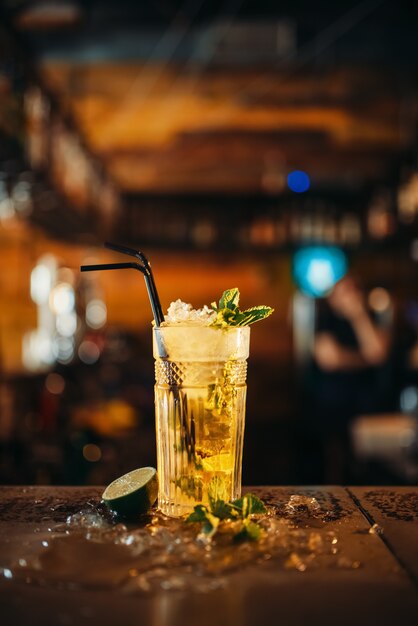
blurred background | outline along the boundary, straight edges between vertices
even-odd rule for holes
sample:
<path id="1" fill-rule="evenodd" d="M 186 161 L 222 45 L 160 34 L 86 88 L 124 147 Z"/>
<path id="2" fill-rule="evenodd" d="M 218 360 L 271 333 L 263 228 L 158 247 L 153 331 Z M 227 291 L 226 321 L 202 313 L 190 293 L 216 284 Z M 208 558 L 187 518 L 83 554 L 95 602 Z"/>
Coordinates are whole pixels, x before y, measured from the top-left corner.
<path id="1" fill-rule="evenodd" d="M 235 0 L 61 0 L 2 0 L 0 14 L 0 483 L 105 484 L 129 469 L 155 463 L 151 313 L 142 277 L 132 271 L 80 274 L 79 264 L 124 261 L 118 254 L 102 248 L 106 239 L 142 249 L 151 260 L 164 310 L 177 297 L 198 307 L 218 299 L 225 288 L 240 287 L 243 308 L 264 303 L 276 308 L 274 315 L 252 329 L 243 474 L 244 484 L 352 483 L 356 484 L 413 484 L 418 478 L 418 54 L 418 5 L 412 0 L 315 1 Z"/>

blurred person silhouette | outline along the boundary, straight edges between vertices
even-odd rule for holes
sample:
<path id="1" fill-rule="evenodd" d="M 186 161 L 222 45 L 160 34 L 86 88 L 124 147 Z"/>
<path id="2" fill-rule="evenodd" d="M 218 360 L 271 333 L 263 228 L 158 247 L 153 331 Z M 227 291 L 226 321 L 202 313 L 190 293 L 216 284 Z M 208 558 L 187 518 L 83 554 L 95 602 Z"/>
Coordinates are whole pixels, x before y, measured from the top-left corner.
<path id="1" fill-rule="evenodd" d="M 325 482 L 341 483 L 348 479 L 350 453 L 349 428 L 352 418 L 360 414 L 368 414 L 387 410 L 389 401 L 387 379 L 387 366 L 389 362 L 392 340 L 391 331 L 386 327 L 381 326 L 369 310 L 364 293 L 352 276 L 347 275 L 336 283 L 328 297 L 318 302 L 318 310 L 314 342 L 310 397 L 313 409 L 314 427 L 319 435 L 320 459 L 322 478 Z"/>

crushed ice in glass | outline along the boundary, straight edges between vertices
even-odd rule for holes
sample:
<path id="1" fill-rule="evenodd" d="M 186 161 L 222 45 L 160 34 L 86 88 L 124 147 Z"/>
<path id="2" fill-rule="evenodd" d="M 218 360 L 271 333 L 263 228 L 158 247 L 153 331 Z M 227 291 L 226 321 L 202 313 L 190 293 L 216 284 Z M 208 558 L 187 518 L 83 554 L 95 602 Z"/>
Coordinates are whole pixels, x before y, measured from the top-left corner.
<path id="1" fill-rule="evenodd" d="M 186 303 L 178 299 L 170 304 L 165 319 L 164 325 L 169 324 L 176 324 L 185 322 L 190 323 L 190 322 L 206 326 L 210 324 L 216 317 L 216 312 L 205 304 L 202 309 L 194 309 L 190 303 Z"/>
<path id="2" fill-rule="evenodd" d="M 324 510 L 315 498 L 302 495 L 292 495 L 286 503 L 267 507 L 268 513 L 256 519 L 263 531 L 260 540 L 237 543 L 234 539 L 237 522 L 221 521 L 217 534 L 209 541 L 201 539 L 200 525 L 187 523 L 182 519 L 169 518 L 157 512 L 142 516 L 137 523 L 122 523 L 100 505 L 90 505 L 85 509 L 68 517 L 66 523 L 48 529 L 48 541 L 36 534 L 29 548 L 22 546 L 22 552 L 10 563 L 0 563 L 0 575 L 7 579 L 32 584 L 71 589 L 117 589 L 128 594 L 144 594 L 185 590 L 200 593 L 206 593 L 229 586 L 232 572 L 248 567 L 273 568 L 303 572 L 320 567 L 332 567 L 344 569 L 357 569 L 362 565 L 344 553 L 337 534 L 328 528 L 329 511 Z"/>

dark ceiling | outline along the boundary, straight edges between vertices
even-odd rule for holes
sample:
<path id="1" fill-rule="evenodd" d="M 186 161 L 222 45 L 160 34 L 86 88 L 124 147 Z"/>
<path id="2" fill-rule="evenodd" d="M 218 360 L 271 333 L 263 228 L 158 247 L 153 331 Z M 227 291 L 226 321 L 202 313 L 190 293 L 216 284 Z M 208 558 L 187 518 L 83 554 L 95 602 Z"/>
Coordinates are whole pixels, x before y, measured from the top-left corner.
<path id="1" fill-rule="evenodd" d="M 232 26 L 238 23 L 271 23 L 277 20 L 292 23 L 297 39 L 298 57 L 302 49 L 315 43 L 317 50 L 330 48 L 334 59 L 376 62 L 384 60 L 390 64 L 402 62 L 407 65 L 418 62 L 418 52 L 416 44 L 418 17 L 418 2 L 411 0 L 373 0 L 328 2 L 260 0 L 131 0 L 63 0 L 59 2 L 4 0 L 4 4 L 15 23 L 25 28 L 27 36 L 35 50 L 46 56 L 83 58 L 83 52 L 97 58 L 140 58 L 147 53 L 147 41 L 152 49 L 152 34 L 159 35 L 163 30 L 180 31 L 184 34 L 175 49 L 167 47 L 171 58 L 186 58 L 190 51 L 190 34 L 220 23 Z M 61 29 L 47 29 L 45 25 L 54 24 L 53 15 L 59 20 L 59 7 L 71 9 L 75 18 L 73 28 Z M 133 45 L 131 39 L 136 32 L 137 48 Z M 140 35 L 147 35 L 151 37 L 142 43 Z M 126 39 L 124 44 L 120 33 L 125 34 Z M 257 50 L 253 48 L 252 53 L 257 57 Z M 159 51 L 164 55 L 164 46 Z"/>

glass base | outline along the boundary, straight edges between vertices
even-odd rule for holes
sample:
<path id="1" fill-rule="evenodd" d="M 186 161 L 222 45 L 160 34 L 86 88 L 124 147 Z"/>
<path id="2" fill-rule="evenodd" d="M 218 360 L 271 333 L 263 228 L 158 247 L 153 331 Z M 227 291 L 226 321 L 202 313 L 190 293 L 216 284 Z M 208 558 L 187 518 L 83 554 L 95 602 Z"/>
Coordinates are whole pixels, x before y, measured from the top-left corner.
<path id="1" fill-rule="evenodd" d="M 181 517 L 189 514 L 193 511 L 194 507 L 190 505 L 178 504 L 173 503 L 166 499 L 158 498 L 158 510 L 163 514 L 170 517 Z"/>

